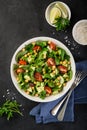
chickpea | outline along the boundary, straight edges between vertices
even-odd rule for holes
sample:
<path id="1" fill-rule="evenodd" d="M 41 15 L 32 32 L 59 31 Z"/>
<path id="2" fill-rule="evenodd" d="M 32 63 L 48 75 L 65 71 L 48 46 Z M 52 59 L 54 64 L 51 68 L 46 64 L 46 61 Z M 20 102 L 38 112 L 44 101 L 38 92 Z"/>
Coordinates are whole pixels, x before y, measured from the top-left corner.
<path id="1" fill-rule="evenodd" d="M 66 86 L 66 83 L 64 83 L 63 86 Z"/>
<path id="2" fill-rule="evenodd" d="M 69 62 L 68 60 L 68 64 L 71 64 L 70 60 Z"/>
<path id="3" fill-rule="evenodd" d="M 43 75 L 44 74 L 47 72 L 43 71 Z"/>
<path id="4" fill-rule="evenodd" d="M 52 66 L 52 70 L 55 70 L 56 67 L 54 66 Z"/>
<path id="5" fill-rule="evenodd" d="M 35 45 L 35 42 L 32 42 L 33 45 Z"/>
<path id="6" fill-rule="evenodd" d="M 34 53 L 36 53 L 36 50 L 34 50 Z"/>
<path id="7" fill-rule="evenodd" d="M 34 90 L 34 87 L 31 87 L 32 90 Z"/>
<path id="8" fill-rule="evenodd" d="M 60 65 L 61 64 L 64 62 L 60 61 Z"/>
<path id="9" fill-rule="evenodd" d="M 34 81 L 34 84 L 36 84 L 38 83 Z"/>
<path id="10" fill-rule="evenodd" d="M 27 53 L 28 57 L 30 54 L 31 53 Z"/>
<path id="11" fill-rule="evenodd" d="M 29 91 L 26 91 L 26 94 L 29 94 Z"/>
<path id="12" fill-rule="evenodd" d="M 25 81 L 27 84 L 29 80 L 27 79 Z"/>
<path id="13" fill-rule="evenodd" d="M 25 48 L 23 48 L 22 50 L 24 53 L 25 49 Z"/>
<path id="14" fill-rule="evenodd" d="M 38 94 L 36 92 L 35 96 L 38 97 Z"/>
<path id="15" fill-rule="evenodd" d="M 19 80 L 18 76 L 17 79 L 16 77 L 17 81 Z"/>
<path id="16" fill-rule="evenodd" d="M 43 67 L 42 71 L 44 72 L 45 70 Z"/>
<path id="17" fill-rule="evenodd" d="M 63 65 L 66 65 L 67 64 L 66 59 L 64 62 L 63 60 Z"/>
<path id="18" fill-rule="evenodd" d="M 57 85 L 59 86 L 60 84 L 58 81 Z"/>
<path id="19" fill-rule="evenodd" d="M 69 81 L 69 78 L 66 78 L 66 81 Z"/>
<path id="20" fill-rule="evenodd" d="M 56 73 L 55 70 L 51 73 L 55 74 Z"/>
<path id="21" fill-rule="evenodd" d="M 47 98 L 49 95 L 50 94 L 46 94 Z"/>
<path id="22" fill-rule="evenodd" d="M 57 77 L 58 80 L 60 80 L 60 77 Z"/>
<path id="23" fill-rule="evenodd" d="M 21 65 L 18 67 L 21 68 L 23 66 Z"/>
<path id="24" fill-rule="evenodd" d="M 27 54 L 25 54 L 24 57 L 27 57 Z"/>
<path id="25" fill-rule="evenodd" d="M 28 72 L 28 70 L 25 71 Z"/>
<path id="26" fill-rule="evenodd" d="M 46 79 L 43 81 L 46 82 L 48 80 Z"/>
<path id="27" fill-rule="evenodd" d="M 48 41 L 48 44 L 52 43 L 50 42 L 52 41 Z"/>
<path id="28" fill-rule="evenodd" d="M 35 57 L 37 54 L 37 52 L 35 52 Z"/>

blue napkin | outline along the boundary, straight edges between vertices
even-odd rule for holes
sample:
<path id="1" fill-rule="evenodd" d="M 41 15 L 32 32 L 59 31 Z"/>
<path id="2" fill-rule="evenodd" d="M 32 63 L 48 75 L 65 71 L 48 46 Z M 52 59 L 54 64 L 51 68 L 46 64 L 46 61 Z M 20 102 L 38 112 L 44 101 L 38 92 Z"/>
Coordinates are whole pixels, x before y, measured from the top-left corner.
<path id="1" fill-rule="evenodd" d="M 63 122 L 64 121 L 68 122 L 67 121 L 71 122 L 69 121 L 74 121 L 74 103 L 77 104 L 87 103 L 87 76 L 79 85 L 72 93 L 67 106 L 64 118 Z M 29 114 L 35 117 L 36 123 L 45 123 L 43 124 L 53 122 L 58 122 L 57 118 L 55 117 L 57 116 L 52 116 L 50 113 L 51 110 L 61 99 L 62 98 L 58 99 L 54 101 L 46 103 L 41 103 L 36 106 L 31 110 Z M 83 62 L 76 63 L 76 69 L 79 70 L 86 70 L 87 72 L 87 61 L 81 61 Z"/>

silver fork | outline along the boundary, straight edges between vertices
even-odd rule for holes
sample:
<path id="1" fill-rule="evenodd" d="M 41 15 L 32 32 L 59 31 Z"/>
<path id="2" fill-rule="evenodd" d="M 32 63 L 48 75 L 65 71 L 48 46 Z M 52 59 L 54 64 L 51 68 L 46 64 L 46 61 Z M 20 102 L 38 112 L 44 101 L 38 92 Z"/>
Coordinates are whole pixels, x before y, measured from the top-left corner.
<path id="1" fill-rule="evenodd" d="M 57 117 L 58 120 L 61 121 L 63 120 L 65 113 L 66 108 L 71 94 L 74 88 L 76 88 L 76 85 L 77 87 L 79 83 L 87 76 L 87 72 L 85 71 L 77 71 L 76 73 L 74 82 L 71 87 L 67 93 L 59 103 L 52 109 L 51 113 L 54 117 L 56 115 L 60 108 L 61 108 L 61 109 Z"/>

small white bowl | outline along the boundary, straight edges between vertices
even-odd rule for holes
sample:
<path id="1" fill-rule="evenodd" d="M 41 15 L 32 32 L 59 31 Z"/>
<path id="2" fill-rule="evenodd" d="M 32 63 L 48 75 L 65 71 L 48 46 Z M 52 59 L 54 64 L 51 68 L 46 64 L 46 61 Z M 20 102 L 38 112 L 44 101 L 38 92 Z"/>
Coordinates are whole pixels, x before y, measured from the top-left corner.
<path id="1" fill-rule="evenodd" d="M 69 50 L 64 44 L 57 40 L 53 38 L 47 37 L 35 37 L 37 38 L 33 38 L 27 41 L 20 45 L 16 51 L 15 52 L 12 58 L 11 63 L 10 69 L 11 77 L 12 80 L 14 85 L 19 92 L 20 93 L 25 97 L 28 99 L 29 99 L 36 102 L 47 102 L 55 100 L 59 98 L 65 94 L 70 88 L 74 80 L 75 76 L 76 69 L 75 64 L 74 58 L 73 57 L 70 51 Z M 73 73 L 73 77 L 72 78 L 63 89 L 63 91 L 55 95 L 51 95 L 51 96 L 45 98 L 44 100 L 39 98 L 40 97 L 31 96 L 25 93 L 19 86 L 17 82 L 17 80 L 14 74 L 13 66 L 16 62 L 15 58 L 17 53 L 24 47 L 26 47 L 24 46 L 33 42 L 37 41 L 38 40 L 47 41 L 51 41 L 55 43 L 57 45 L 65 50 L 70 57 L 71 65 Z"/>
<path id="2" fill-rule="evenodd" d="M 87 45 L 87 42 L 82 42 L 83 40 L 82 38 L 84 38 L 84 36 L 82 36 L 83 32 L 82 31 L 84 31 L 85 34 L 86 35 L 86 41 L 87 41 L 87 19 L 83 19 L 83 20 L 81 20 L 76 23 L 73 28 L 72 30 L 72 35 L 74 39 L 78 44 L 81 44 L 81 45 Z M 84 23 L 86 23 L 86 26 L 83 26 Z M 85 31 L 83 29 L 86 28 Z M 79 35 L 78 35 L 79 32 Z M 82 27 L 83 26 L 83 27 Z"/>
<path id="3" fill-rule="evenodd" d="M 57 1 L 50 3 L 47 7 L 45 12 L 45 16 L 46 20 L 48 23 L 49 24 L 54 27 L 56 26 L 54 25 L 50 22 L 50 12 L 53 7 L 57 2 L 58 4 L 58 2 L 63 4 L 67 10 L 68 14 L 68 18 L 70 21 L 71 16 L 71 12 L 69 6 L 63 2 L 59 1 Z"/>

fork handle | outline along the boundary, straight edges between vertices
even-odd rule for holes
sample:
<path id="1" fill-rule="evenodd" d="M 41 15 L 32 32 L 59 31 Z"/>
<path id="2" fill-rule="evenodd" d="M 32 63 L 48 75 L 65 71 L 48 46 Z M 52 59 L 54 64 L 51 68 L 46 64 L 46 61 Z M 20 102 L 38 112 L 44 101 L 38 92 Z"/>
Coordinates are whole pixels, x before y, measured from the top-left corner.
<path id="1" fill-rule="evenodd" d="M 70 90 L 68 94 L 67 98 L 62 107 L 57 117 L 58 120 L 61 121 L 65 118 L 64 117 L 67 105 L 72 92 L 72 90 Z"/>
<path id="2" fill-rule="evenodd" d="M 51 110 L 51 113 L 54 117 L 56 115 L 61 107 L 64 103 L 65 101 L 68 97 L 71 92 L 72 92 L 73 88 L 74 85 L 73 85 L 68 92 L 57 105 Z"/>
<path id="3" fill-rule="evenodd" d="M 65 96 L 55 107 L 51 110 L 51 114 L 54 116 L 55 116 L 64 102 L 66 100 L 67 96 Z"/>

